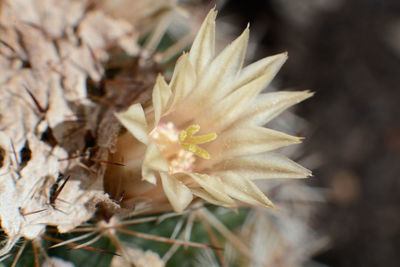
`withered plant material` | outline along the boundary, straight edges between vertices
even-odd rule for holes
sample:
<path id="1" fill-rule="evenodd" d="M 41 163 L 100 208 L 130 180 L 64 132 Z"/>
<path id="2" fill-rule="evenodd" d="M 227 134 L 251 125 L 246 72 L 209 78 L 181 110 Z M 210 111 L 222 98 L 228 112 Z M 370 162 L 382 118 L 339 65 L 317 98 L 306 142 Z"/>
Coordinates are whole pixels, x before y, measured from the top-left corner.
<path id="1" fill-rule="evenodd" d="M 113 135 L 109 135 L 102 149 L 95 148 L 100 122 L 106 114 L 104 106 L 94 103 L 87 98 L 86 82 L 88 78 L 99 83 L 103 73 L 103 62 L 108 59 L 108 48 L 119 47 L 129 55 L 133 55 L 138 52 L 136 41 L 137 33 L 133 25 L 107 16 L 100 10 L 90 10 L 90 1 L 72 0 L 42 0 L 34 1 L 10 0 L 1 2 L 0 31 L 0 213 L 1 227 L 8 237 L 0 252 L 0 256 L 6 254 L 21 236 L 28 239 L 37 238 L 44 230 L 47 225 L 55 225 L 60 232 L 69 231 L 92 217 L 97 203 L 105 201 L 112 204 L 103 190 L 102 176 L 107 159 L 106 146 L 111 146 Z M 113 132 L 118 131 L 119 126 L 115 126 Z"/>
<path id="2" fill-rule="evenodd" d="M 100 9 L 106 12 L 114 17 L 126 20 L 139 27 L 143 27 L 145 24 L 152 23 L 158 23 L 157 19 L 164 16 L 165 13 L 171 12 L 177 8 L 177 4 L 178 0 L 121 0 L 117 1 L 109 0 L 97 0 L 94 4 Z M 132 14 L 132 10 L 137 10 L 134 17 Z"/>
<path id="3" fill-rule="evenodd" d="M 157 254 L 149 250 L 145 251 L 138 248 L 134 248 L 124 243 L 123 248 L 124 257 L 114 256 L 111 262 L 111 267 L 127 267 L 131 266 L 144 267 L 152 266 L 153 267 L 162 267 L 166 265 L 160 258 Z"/>
<path id="4" fill-rule="evenodd" d="M 141 55 L 145 57 L 154 57 L 151 59 L 162 62 L 167 62 L 173 57 L 177 55 L 192 42 L 208 9 L 208 8 L 201 5 L 196 1 L 162 0 L 98 0 L 93 2 L 95 8 L 98 8 L 117 19 L 122 19 L 133 24 L 143 37 L 145 37 L 145 41 L 142 47 Z M 168 33 L 168 38 L 173 40 L 173 44 L 163 51 L 158 50 L 160 42 L 166 33 Z M 133 16 L 132 14 L 133 9 L 135 11 Z"/>

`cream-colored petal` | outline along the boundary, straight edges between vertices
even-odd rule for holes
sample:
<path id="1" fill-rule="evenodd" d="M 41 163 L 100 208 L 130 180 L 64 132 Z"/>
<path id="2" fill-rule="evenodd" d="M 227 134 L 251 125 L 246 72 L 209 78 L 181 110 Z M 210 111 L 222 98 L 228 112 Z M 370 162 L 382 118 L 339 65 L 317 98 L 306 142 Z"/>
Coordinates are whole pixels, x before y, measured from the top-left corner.
<path id="1" fill-rule="evenodd" d="M 217 103 L 213 107 L 208 110 L 204 112 L 204 114 L 201 118 L 198 123 L 208 129 L 221 133 L 223 129 L 227 127 L 240 117 L 242 113 L 246 111 L 246 110 L 249 105 L 258 94 L 265 86 L 268 83 L 272 80 L 274 73 L 268 73 L 264 75 L 241 87 L 241 88 L 235 91 L 228 96 Z"/>
<path id="2" fill-rule="evenodd" d="M 160 174 L 163 188 L 166 195 L 175 212 L 182 213 L 185 208 L 189 205 L 193 198 L 192 194 L 189 188 L 180 181 L 173 176 L 167 173 L 161 172 Z"/>
<path id="3" fill-rule="evenodd" d="M 301 142 L 301 138 L 289 135 L 281 132 L 266 128 L 251 125 L 247 127 L 233 128 L 218 136 L 218 138 L 215 142 L 211 142 L 207 145 L 206 149 L 212 157 L 212 159 L 221 160 L 234 157 L 256 154 L 271 151 L 278 148 Z M 207 161 L 202 161 L 202 163 L 207 163 Z"/>
<path id="4" fill-rule="evenodd" d="M 264 87 L 268 86 L 268 85 L 272 80 L 285 62 L 288 59 L 287 52 L 275 55 L 264 58 L 246 67 L 242 70 L 238 79 L 234 82 L 229 91 L 233 91 L 251 82 L 259 77 L 271 72 L 271 78 Z"/>
<path id="5" fill-rule="evenodd" d="M 173 79 L 169 85 L 171 89 L 173 96 L 168 104 L 169 108 L 173 109 L 176 105 L 180 103 L 190 92 L 193 88 L 196 82 L 196 75 L 192 66 L 190 62 L 188 54 L 183 54 L 179 59 L 177 65 L 179 65 L 179 71 Z"/>
<path id="6" fill-rule="evenodd" d="M 252 180 L 258 179 L 277 178 L 305 178 L 311 176 L 311 172 L 305 168 L 284 156 L 276 153 L 264 153 L 262 154 L 235 158 L 224 160 L 212 168 L 217 174 L 229 172 L 234 172 L 241 176 L 244 176 Z"/>
<path id="7" fill-rule="evenodd" d="M 175 64 L 174 69 L 169 85 L 173 84 L 178 76 L 180 72 L 182 69 L 184 60 L 187 55 L 187 53 L 183 52 L 181 56 L 177 59 Z"/>
<path id="8" fill-rule="evenodd" d="M 166 172 L 169 171 L 169 166 L 158 146 L 155 142 L 150 142 L 150 143 L 147 147 L 145 155 L 143 161 L 143 166 L 145 166 L 151 169 L 158 171 L 162 171 Z"/>
<path id="9" fill-rule="evenodd" d="M 238 119 L 238 123 L 263 125 L 267 123 L 277 116 L 282 112 L 293 105 L 298 103 L 312 96 L 314 94 L 307 90 L 305 91 L 288 92 L 286 91 L 276 92 L 264 94 L 259 95 L 242 116 Z"/>
<path id="10" fill-rule="evenodd" d="M 196 73 L 200 74 L 213 58 L 214 57 L 215 41 L 215 20 L 218 12 L 214 10 L 216 9 L 211 9 L 204 21 L 192 45 L 190 52 L 190 61 Z"/>
<path id="11" fill-rule="evenodd" d="M 199 81 L 198 86 L 195 88 L 190 96 L 190 102 L 195 103 L 199 102 L 210 103 L 217 99 L 219 99 L 226 95 L 226 90 L 223 88 L 228 88 L 230 83 L 236 79 L 242 67 L 247 47 L 247 44 L 249 36 L 249 30 L 247 27 L 242 34 L 222 51 L 207 67 L 201 75 L 197 77 Z"/>
<path id="12" fill-rule="evenodd" d="M 157 176 L 158 172 L 153 170 L 154 169 L 149 168 L 145 166 L 142 166 L 141 172 L 142 174 L 142 180 L 146 181 L 152 184 L 156 184 L 157 182 Z"/>
<path id="13" fill-rule="evenodd" d="M 156 184 L 158 172 L 162 171 L 166 172 L 169 171 L 169 166 L 161 152 L 155 142 L 149 142 L 151 143 L 147 146 L 142 165 L 142 179 L 153 184 Z"/>
<path id="14" fill-rule="evenodd" d="M 274 205 L 272 203 L 264 194 L 251 180 L 236 173 L 231 172 L 227 172 L 222 175 L 222 179 L 225 185 L 225 189 L 230 196 L 243 202 L 253 205 L 262 205 L 268 207 L 274 208 Z"/>
<path id="15" fill-rule="evenodd" d="M 201 198 L 207 202 L 217 206 L 222 206 L 228 208 L 232 208 L 237 206 L 235 202 L 234 202 L 231 204 L 227 204 L 218 200 L 212 195 L 203 189 L 201 188 L 191 188 L 192 193 L 196 196 Z"/>
<path id="16" fill-rule="evenodd" d="M 167 105 L 172 93 L 169 87 L 165 81 L 163 75 L 159 74 L 156 81 L 152 94 L 152 98 L 154 110 L 155 121 L 154 126 L 156 126 L 160 120 L 161 116 L 166 109 Z"/>
<path id="17" fill-rule="evenodd" d="M 141 142 L 147 145 L 149 141 L 148 138 L 148 129 L 146 120 L 144 112 L 142 106 L 139 104 L 135 104 L 130 106 L 128 110 L 123 112 L 117 113 L 115 115 L 125 128 Z"/>
<path id="18" fill-rule="evenodd" d="M 188 178 L 189 176 L 191 180 L 193 180 L 199 185 L 215 199 L 228 205 L 232 205 L 235 203 L 228 195 L 225 191 L 224 186 L 224 185 L 219 177 L 212 176 L 206 175 L 208 174 L 190 173 L 184 173 Z"/>

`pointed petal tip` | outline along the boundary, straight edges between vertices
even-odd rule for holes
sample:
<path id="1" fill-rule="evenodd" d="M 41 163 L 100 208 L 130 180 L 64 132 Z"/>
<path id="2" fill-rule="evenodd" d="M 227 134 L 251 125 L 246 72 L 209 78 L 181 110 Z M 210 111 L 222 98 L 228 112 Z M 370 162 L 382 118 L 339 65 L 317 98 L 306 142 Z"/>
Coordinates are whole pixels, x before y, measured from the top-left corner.
<path id="1" fill-rule="evenodd" d="M 132 105 L 125 111 L 119 112 L 114 113 L 115 116 L 119 121 L 136 139 L 145 144 L 149 142 L 147 134 L 148 134 L 148 127 L 143 108 L 141 104 L 137 103 Z"/>
<path id="2" fill-rule="evenodd" d="M 302 176 L 303 177 L 299 176 L 300 179 L 305 179 L 309 178 L 313 176 L 312 171 L 306 168 L 301 165 L 299 165 L 302 169 L 302 170 L 303 173 L 301 174 Z"/>
<path id="3" fill-rule="evenodd" d="M 300 102 L 312 97 L 313 95 L 314 97 L 315 92 L 314 92 L 310 90 L 305 90 L 303 91 L 299 91 L 304 95 L 300 98 L 302 99 L 298 102 Z"/>
<path id="4" fill-rule="evenodd" d="M 305 168 L 306 172 L 303 178 L 305 179 L 310 178 L 314 176 L 311 170 L 306 169 Z"/>
<path id="5" fill-rule="evenodd" d="M 249 23 L 247 26 L 240 35 L 240 36 L 235 39 L 230 45 L 234 44 L 232 43 L 240 42 L 245 44 L 246 45 L 247 45 L 249 37 Z"/>
<path id="6" fill-rule="evenodd" d="M 291 135 L 287 135 L 288 138 L 290 138 L 290 142 L 292 142 L 289 144 L 298 144 L 302 143 L 305 138 L 306 137 L 300 137 Z"/>
<path id="7" fill-rule="evenodd" d="M 282 55 L 285 59 L 285 62 L 288 58 L 288 52 L 286 51 L 282 53 Z"/>
<path id="8" fill-rule="evenodd" d="M 142 181 L 145 181 L 151 184 L 156 185 L 157 183 L 156 178 L 153 176 L 145 176 L 147 177 L 142 176 Z"/>
<path id="9" fill-rule="evenodd" d="M 249 37 L 249 31 L 250 33 L 249 24 L 250 26 L 249 22 L 246 27 L 242 33 L 241 36 L 242 36 L 246 39 L 250 38 Z"/>
<path id="10" fill-rule="evenodd" d="M 313 96 L 314 96 L 315 92 L 313 92 L 310 90 L 304 90 L 302 91 L 293 91 L 294 94 L 296 94 L 296 103 L 299 103 Z"/>
<path id="11" fill-rule="evenodd" d="M 314 96 L 316 92 L 310 91 L 312 90 L 306 89 L 308 90 L 301 91 L 307 95 L 307 98 Z"/>
<path id="12" fill-rule="evenodd" d="M 213 7 L 208 13 L 203 21 L 190 49 L 190 60 L 196 72 L 197 73 L 201 73 L 207 65 L 211 62 L 214 57 L 215 45 L 215 32 L 217 11 Z"/>
<path id="13" fill-rule="evenodd" d="M 166 82 L 164 76 L 160 73 L 158 73 L 155 84 L 159 85 L 162 84 L 166 84 Z"/>
<path id="14" fill-rule="evenodd" d="M 215 14 L 216 16 L 218 12 L 218 10 L 216 9 L 216 5 L 214 5 L 214 7 L 209 11 L 213 11 Z"/>
<path id="15" fill-rule="evenodd" d="M 296 142 L 295 140 L 296 144 L 299 144 L 303 142 L 303 139 L 304 141 L 306 137 L 295 137 L 297 138 Z"/>
<path id="16" fill-rule="evenodd" d="M 181 214 L 185 209 L 189 205 L 193 199 L 193 195 L 190 189 L 183 183 L 176 178 L 176 177 L 165 172 L 160 172 L 160 176 L 165 195 L 166 195 L 173 209 L 176 213 Z"/>
<path id="17" fill-rule="evenodd" d="M 303 167 L 304 171 L 304 176 L 302 177 L 298 177 L 301 179 L 305 179 L 310 178 L 314 176 L 311 170 L 309 170 Z"/>
<path id="18" fill-rule="evenodd" d="M 278 210 L 276 206 L 268 199 L 267 200 L 269 201 L 262 201 L 264 202 L 260 204 L 263 204 L 261 205 L 267 208 L 269 208 L 276 211 L 277 210 Z"/>
<path id="19" fill-rule="evenodd" d="M 285 63 L 288 58 L 288 52 L 286 51 L 272 56 L 270 57 L 275 57 L 275 61 L 278 62 L 280 62 L 281 65 L 283 65 L 284 61 Z"/>
<path id="20" fill-rule="evenodd" d="M 288 57 L 288 53 L 289 52 L 286 51 L 276 54 L 266 57 L 266 58 L 275 59 L 282 59 L 286 60 Z"/>
<path id="21" fill-rule="evenodd" d="M 216 10 L 216 6 L 214 6 L 214 7 L 210 9 L 210 10 L 206 16 L 206 19 L 205 17 L 204 21 L 211 22 L 215 22 L 217 14 L 218 14 L 218 10 Z"/>

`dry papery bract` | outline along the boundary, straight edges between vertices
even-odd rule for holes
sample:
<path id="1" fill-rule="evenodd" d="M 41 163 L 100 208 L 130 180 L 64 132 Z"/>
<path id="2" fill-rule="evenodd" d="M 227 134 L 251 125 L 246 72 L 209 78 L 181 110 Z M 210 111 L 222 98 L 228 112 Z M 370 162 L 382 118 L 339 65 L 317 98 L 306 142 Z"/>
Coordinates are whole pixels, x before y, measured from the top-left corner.
<path id="1" fill-rule="evenodd" d="M 97 203 L 105 201 L 114 206 L 103 190 L 103 178 L 104 165 L 101 161 L 107 160 L 107 149 L 119 128 L 117 124 L 110 124 L 108 133 L 103 133 L 102 143 L 95 144 L 96 151 L 86 145 L 98 136 L 99 124 L 107 115 L 112 117 L 113 112 L 107 112 L 104 106 L 96 104 L 88 99 L 86 84 L 87 79 L 99 82 L 104 72 L 102 65 L 109 57 L 107 50 L 111 47 L 119 47 L 129 55 L 134 55 L 138 52 L 137 39 L 138 34 L 131 23 L 111 18 L 100 10 L 88 10 L 88 1 L 53 0 L 31 1 L 10 0 L 2 2 L 1 14 L 0 75 L 0 143 L 2 158 L 0 172 L 0 209 L 1 227 L 8 237 L 0 251 L 0 255 L 6 254 L 21 237 L 32 239 L 38 237 L 44 230 L 47 225 L 55 225 L 61 233 L 69 231 L 92 217 Z M 62 191 L 55 197 L 54 192 L 70 176 Z M 93 160 L 85 161 L 81 159 L 90 152 Z"/>
<path id="2" fill-rule="evenodd" d="M 149 60 L 141 63 L 142 73 L 135 73 L 136 84 L 130 79 L 121 81 L 125 86 L 120 88 L 114 82 L 107 87 L 106 96 L 109 100 L 97 103 L 88 99 L 88 89 L 86 83 L 88 79 L 99 84 L 104 74 L 104 63 L 110 59 L 109 49 L 117 48 L 129 56 L 137 56 L 141 51 L 136 41 L 143 33 L 135 22 L 112 17 L 111 11 L 95 5 L 89 0 L 39 0 L 35 1 L 8 0 L 1 1 L 0 76 L 0 215 L 2 229 L 7 237 L 0 251 L 0 255 L 6 255 L 21 237 L 31 241 L 41 235 L 47 225 L 56 226 L 60 233 L 67 232 L 91 218 L 96 210 L 96 204 L 101 203 L 111 211 L 119 209 L 119 205 L 110 200 L 103 190 L 103 174 L 108 155 L 120 127 L 114 116 L 115 108 L 146 100 L 147 81 L 154 82 L 157 69 L 152 67 Z M 145 18 L 165 7 L 165 2 L 160 1 L 160 5 L 149 6 L 146 10 L 131 10 L 133 17 Z M 155 47 L 164 32 L 159 30 L 153 37 Z"/>
<path id="3" fill-rule="evenodd" d="M 139 249 L 132 248 L 127 244 L 126 243 L 125 248 L 126 257 L 113 257 L 111 264 L 112 267 L 125 266 L 130 266 L 145 267 L 149 266 L 156 267 L 163 267 L 165 263 L 160 259 L 159 255 L 151 251 L 143 251 Z M 129 261 L 126 260 L 128 259 Z"/>

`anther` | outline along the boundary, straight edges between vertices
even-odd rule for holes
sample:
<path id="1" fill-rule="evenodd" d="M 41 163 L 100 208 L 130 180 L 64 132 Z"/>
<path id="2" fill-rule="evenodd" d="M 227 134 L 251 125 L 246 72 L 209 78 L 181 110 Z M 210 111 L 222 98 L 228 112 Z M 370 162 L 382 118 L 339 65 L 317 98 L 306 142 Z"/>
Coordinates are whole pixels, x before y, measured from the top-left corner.
<path id="1" fill-rule="evenodd" d="M 217 134 L 216 133 L 212 133 L 204 135 L 198 136 L 192 136 L 200 130 L 200 126 L 198 125 L 190 125 L 186 130 L 182 130 L 179 134 L 178 139 L 179 137 L 179 142 L 183 149 L 187 151 L 191 152 L 200 157 L 206 159 L 210 159 L 210 155 L 206 150 L 196 145 L 200 144 L 207 143 L 216 139 L 217 138 Z"/>

